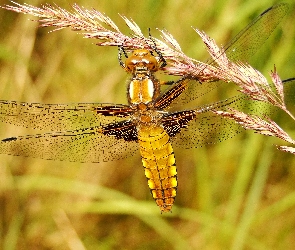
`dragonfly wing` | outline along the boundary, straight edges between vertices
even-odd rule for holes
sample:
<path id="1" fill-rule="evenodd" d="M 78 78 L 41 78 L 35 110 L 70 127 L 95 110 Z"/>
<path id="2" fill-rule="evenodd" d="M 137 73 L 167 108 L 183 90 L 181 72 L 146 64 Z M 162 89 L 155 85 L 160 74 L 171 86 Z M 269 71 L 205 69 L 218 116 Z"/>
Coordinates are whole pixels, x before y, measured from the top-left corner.
<path id="1" fill-rule="evenodd" d="M 266 10 L 257 17 L 249 24 L 234 37 L 228 44 L 223 47 L 229 59 L 233 61 L 248 61 L 253 54 L 261 47 L 278 25 L 281 21 L 283 17 L 287 14 L 289 5 L 285 3 L 282 3 L 275 5 Z"/>
<path id="2" fill-rule="evenodd" d="M 187 123 L 187 127 L 184 127 L 179 134 L 178 134 L 173 138 L 173 142 L 176 146 L 188 149 L 190 148 L 199 147 L 203 146 L 207 144 L 213 144 L 230 138 L 243 131 L 243 128 L 231 120 L 223 118 L 220 116 L 207 113 L 200 113 L 197 118 Z"/>
<path id="3" fill-rule="evenodd" d="M 244 130 L 241 126 L 232 120 L 213 113 L 212 110 L 221 110 L 228 111 L 228 107 L 248 114 L 267 115 L 271 114 L 272 110 L 269 111 L 270 105 L 260 102 L 251 101 L 244 95 L 240 95 L 222 101 L 194 109 L 190 110 L 177 112 L 167 115 L 163 120 L 163 125 L 168 134 L 172 137 L 172 141 L 178 146 L 185 148 L 201 147 L 207 144 L 213 144 L 230 138 Z"/>
<path id="4" fill-rule="evenodd" d="M 183 91 L 180 96 L 172 101 L 170 107 L 169 105 L 169 110 L 181 110 L 190 107 L 186 105 L 190 105 L 190 106 L 195 104 L 195 102 L 199 102 L 198 98 L 199 98 L 206 95 L 212 91 L 214 89 L 218 87 L 223 87 L 225 83 L 224 81 L 198 82 L 200 81 L 194 80 L 190 80 L 187 84 L 186 88 Z"/>
<path id="5" fill-rule="evenodd" d="M 127 121 L 126 122 L 109 125 L 102 127 L 94 127 L 68 131 L 62 131 L 50 133 L 13 137 L 0 141 L 0 153 L 18 156 L 22 156 L 53 160 L 63 160 L 77 162 L 101 162 L 121 159 L 134 154 L 138 152 L 138 147 L 135 134 L 136 128 L 134 125 Z M 133 138 L 129 135 L 133 133 Z"/>
<path id="6" fill-rule="evenodd" d="M 257 17 L 234 37 L 229 43 L 224 46 L 224 51 L 229 59 L 233 62 L 243 61 L 244 62 L 248 62 L 251 57 L 258 51 L 278 25 L 286 14 L 288 10 L 288 4 L 284 3 L 280 3 L 271 7 L 262 13 Z M 172 103 L 171 107 L 180 107 L 204 95 L 219 86 L 224 85 L 224 81 L 205 81 L 201 83 L 197 81 L 191 81 L 186 89 L 182 92 L 181 96 Z M 207 60 L 207 64 L 215 64 L 214 60 L 211 58 Z"/>
<path id="7" fill-rule="evenodd" d="M 97 103 L 86 103 L 64 104 L 48 104 L 30 103 L 11 101 L 0 101 L 0 121 L 3 122 L 19 126 L 28 127 L 43 130 L 60 131 L 71 130 L 103 125 L 115 121 L 120 121 L 127 118 L 131 111 L 129 107 L 124 105 L 101 104 Z"/>

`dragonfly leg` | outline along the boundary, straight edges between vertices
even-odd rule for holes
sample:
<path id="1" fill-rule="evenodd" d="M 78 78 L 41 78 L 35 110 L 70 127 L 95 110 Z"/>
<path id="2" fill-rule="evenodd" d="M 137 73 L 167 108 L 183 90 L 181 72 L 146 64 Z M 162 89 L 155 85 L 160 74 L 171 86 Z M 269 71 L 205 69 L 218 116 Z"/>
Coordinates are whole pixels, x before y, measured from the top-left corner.
<path id="1" fill-rule="evenodd" d="M 163 85 L 172 85 L 176 82 L 174 81 L 160 81 L 160 84 Z"/>
<path id="2" fill-rule="evenodd" d="M 156 45 L 155 41 L 152 37 L 151 35 L 150 28 L 149 29 L 149 36 L 150 40 L 154 43 L 151 46 L 153 50 L 154 51 L 156 52 L 160 59 L 159 58 L 159 62 L 160 68 L 161 68 L 165 67 L 167 64 L 167 63 L 161 52 L 159 51 Z M 152 52 L 151 53 L 152 55 Z"/>
<path id="3" fill-rule="evenodd" d="M 122 47 L 124 46 L 119 46 L 118 56 L 118 60 L 121 67 L 125 69 L 125 65 L 123 61 L 122 60 L 122 54 L 124 54 L 125 58 L 128 58 L 128 56 L 124 48 Z"/>

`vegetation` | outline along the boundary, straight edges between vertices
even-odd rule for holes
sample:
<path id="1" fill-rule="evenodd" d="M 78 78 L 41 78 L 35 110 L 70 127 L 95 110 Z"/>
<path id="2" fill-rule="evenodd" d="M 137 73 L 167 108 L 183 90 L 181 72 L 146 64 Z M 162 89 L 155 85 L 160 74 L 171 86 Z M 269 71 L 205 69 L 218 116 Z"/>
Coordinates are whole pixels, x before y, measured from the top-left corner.
<path id="1" fill-rule="evenodd" d="M 139 155 L 120 161 L 95 164 L 84 164 L 41 160 L 1 155 L 0 177 L 1 203 L 1 249 L 10 249 L 190 249 L 291 249 L 294 244 L 295 224 L 295 184 L 294 156 L 277 150 L 272 145 L 282 143 L 277 139 L 247 132 L 215 145 L 195 149 L 175 150 L 179 176 L 179 191 L 172 214 L 160 214 L 148 191 Z M 48 103 L 94 102 L 125 103 L 126 75 L 117 62 L 117 47 L 96 47 L 96 40 L 83 39 L 72 31 L 64 30 L 47 34 L 50 29 L 38 28 L 36 22 L 27 21 L 31 16 L 18 14 L 2 9 L 0 19 L 1 24 L 0 69 L 1 80 L 0 91 L 1 99 Z M 224 44 L 256 16 L 274 3 L 268 0 L 257 2 L 251 0 L 238 2 L 233 0 L 208 2 L 200 1 L 149 1 L 120 1 L 116 3 L 108 1 L 79 1 L 78 4 L 104 12 L 117 24 L 124 34 L 130 32 L 117 12 L 133 19 L 147 36 L 150 27 L 153 36 L 159 37 L 160 33 L 154 28 L 165 28 L 176 38 L 187 55 L 205 61 L 207 57 L 204 45 L 191 26 L 203 30 L 219 43 Z M 295 10 L 291 4 L 290 12 L 280 26 L 250 62 L 267 77 L 274 63 L 280 76 L 284 78 L 294 77 L 295 28 L 291 17 Z M 31 131 L 1 124 L 1 138 L 30 133 Z M 283 113 L 278 113 L 274 119 L 293 136 L 292 121 Z M 287 91 L 287 103 L 292 113 L 292 85 Z M 54 1 L 61 7 L 69 9 L 68 2 Z M 204 97 L 200 98 L 200 104 L 214 101 Z M 42 2 L 33 0 L 32 5 L 39 6 Z M 224 97 L 217 90 L 212 96 Z M 159 75 L 164 79 L 178 79 Z M 229 85 L 228 93 L 233 91 Z"/>

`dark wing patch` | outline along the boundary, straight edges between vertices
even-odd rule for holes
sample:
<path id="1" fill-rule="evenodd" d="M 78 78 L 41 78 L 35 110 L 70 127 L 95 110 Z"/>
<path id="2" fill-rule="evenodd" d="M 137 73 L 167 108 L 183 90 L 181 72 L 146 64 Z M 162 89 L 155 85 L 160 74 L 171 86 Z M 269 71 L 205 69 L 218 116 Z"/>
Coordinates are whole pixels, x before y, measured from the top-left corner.
<path id="1" fill-rule="evenodd" d="M 136 126 L 133 122 L 129 121 L 124 121 L 122 122 L 112 123 L 102 127 L 102 132 L 104 135 L 113 136 L 117 139 L 123 139 L 126 141 L 138 141 L 138 136 Z"/>
<path id="2" fill-rule="evenodd" d="M 99 104 L 101 105 L 94 108 L 94 109 L 98 115 L 108 116 L 123 117 L 125 118 L 129 116 L 133 113 L 133 111 L 129 106 L 121 105 L 112 105 L 108 104 L 105 106 L 101 104 Z"/>
<path id="3" fill-rule="evenodd" d="M 180 96 L 187 87 L 188 84 L 190 80 L 189 78 L 183 77 L 177 81 L 167 90 L 156 100 L 155 105 L 154 104 L 155 109 L 162 110 L 166 108 L 175 100 Z"/>
<path id="4" fill-rule="evenodd" d="M 173 113 L 172 114 L 164 115 L 162 119 L 162 124 L 165 130 L 170 137 L 174 137 L 175 135 L 181 131 L 181 129 L 186 127 L 188 122 L 196 118 L 196 114 L 195 110 L 190 110 L 186 111 L 182 111 Z"/>

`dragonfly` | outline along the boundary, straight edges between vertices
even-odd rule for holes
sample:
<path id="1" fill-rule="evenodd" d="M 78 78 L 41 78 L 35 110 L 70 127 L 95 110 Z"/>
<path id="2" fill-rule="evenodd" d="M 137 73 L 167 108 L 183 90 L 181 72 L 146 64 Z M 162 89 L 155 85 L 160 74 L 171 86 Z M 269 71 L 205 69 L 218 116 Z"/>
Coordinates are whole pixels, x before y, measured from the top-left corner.
<path id="1" fill-rule="evenodd" d="M 226 139 L 237 133 L 232 122 L 214 114 L 212 110 L 226 108 L 230 106 L 243 106 L 242 97 L 238 96 L 189 109 L 173 111 L 174 103 L 184 103 L 199 97 L 199 92 L 191 90 L 199 85 L 190 78 L 185 76 L 174 82 L 165 90 L 161 90 L 162 82 L 154 75 L 163 68 L 167 63 L 155 45 L 150 49 L 137 49 L 128 55 L 124 52 L 126 59 L 124 63 L 122 59 L 122 48 L 119 53 L 119 63 L 126 72 L 131 75 L 127 88 L 127 96 L 128 104 L 88 103 L 58 104 L 52 104 L 30 103 L 4 100 L 0 101 L 0 121 L 14 125 L 46 131 L 46 133 L 6 138 L 0 141 L 0 153 L 9 155 L 31 157 L 53 160 L 96 163 L 116 160 L 140 153 L 144 170 L 152 196 L 162 212 L 167 212 L 171 211 L 177 192 L 177 171 L 173 146 L 187 148 L 198 147 Z M 266 10 L 241 31 L 229 44 L 224 47 L 225 52 L 232 61 L 246 60 L 259 49 L 279 23 L 288 10 L 287 4 L 278 4 Z M 225 128 L 225 133 L 218 137 L 207 135 L 213 132 L 218 133 L 221 128 Z M 214 85 L 202 83 L 203 89 Z M 184 96 L 180 102 L 180 96 Z"/>

